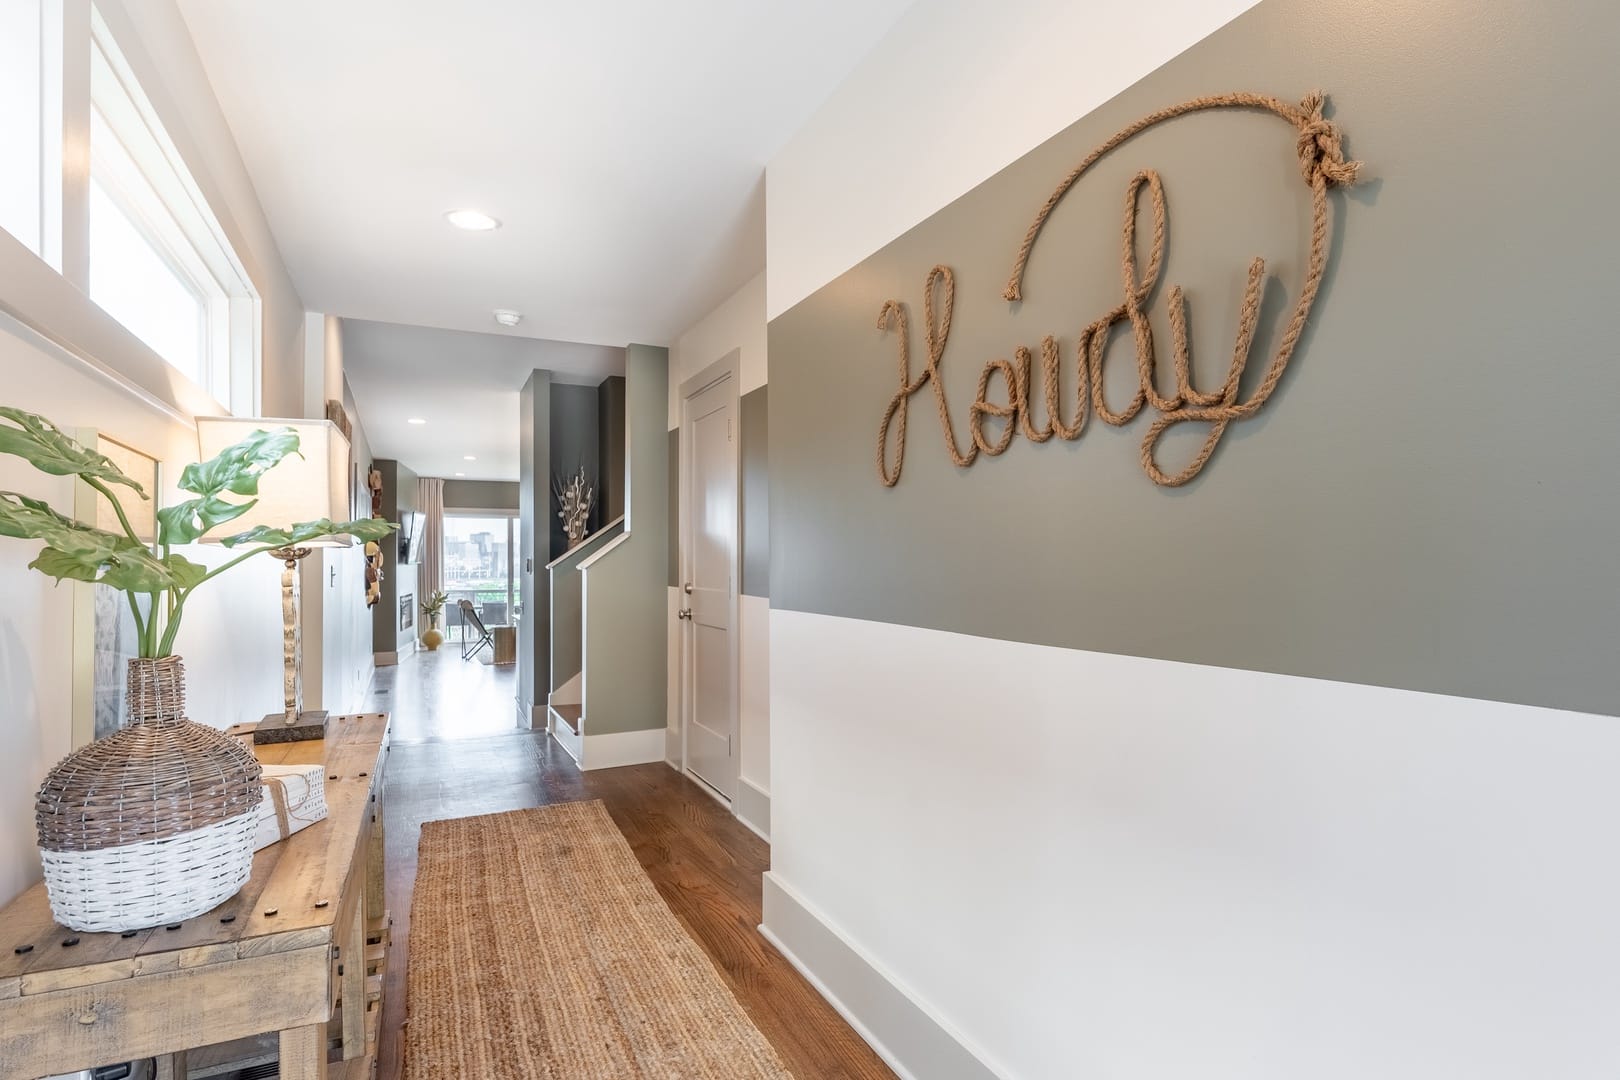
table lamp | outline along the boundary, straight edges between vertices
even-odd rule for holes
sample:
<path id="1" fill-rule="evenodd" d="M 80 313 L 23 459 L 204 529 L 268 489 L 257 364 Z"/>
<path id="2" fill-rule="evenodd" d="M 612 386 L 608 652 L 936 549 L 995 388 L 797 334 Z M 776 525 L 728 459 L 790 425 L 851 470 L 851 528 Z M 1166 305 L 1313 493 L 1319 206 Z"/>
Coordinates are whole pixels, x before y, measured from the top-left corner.
<path id="1" fill-rule="evenodd" d="M 237 533 L 262 525 L 278 528 L 324 518 L 342 522 L 350 517 L 348 482 L 349 442 L 335 424 L 327 420 L 197 417 L 200 459 L 206 461 L 259 430 L 281 427 L 293 428 L 300 438 L 299 450 L 259 476 L 257 501 L 251 509 L 231 522 L 228 532 Z M 316 547 L 348 547 L 352 541 L 349 536 L 331 536 L 272 551 L 268 554 L 284 563 L 281 581 L 283 627 L 284 699 L 282 712 L 267 714 L 255 730 L 254 741 L 261 744 L 324 738 L 328 716 L 326 710 L 304 711 L 301 672 L 302 654 L 298 563 Z"/>

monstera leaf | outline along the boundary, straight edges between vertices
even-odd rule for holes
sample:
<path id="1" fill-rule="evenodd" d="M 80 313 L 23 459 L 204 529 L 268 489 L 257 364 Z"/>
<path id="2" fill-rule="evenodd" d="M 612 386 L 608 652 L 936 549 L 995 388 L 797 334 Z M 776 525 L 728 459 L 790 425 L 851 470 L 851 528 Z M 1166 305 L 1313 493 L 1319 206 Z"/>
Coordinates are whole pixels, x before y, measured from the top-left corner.
<path id="1" fill-rule="evenodd" d="M 123 536 L 84 525 L 60 514 L 43 501 L 11 492 L 0 492 L 0 535 L 45 541 L 47 545 L 71 554 L 82 554 L 97 558 L 104 558 L 120 548 L 131 546 L 131 541 Z"/>
<path id="2" fill-rule="evenodd" d="M 254 506 L 258 499 L 236 504 L 212 495 L 190 500 L 157 511 L 162 543 L 170 545 L 190 543 L 198 539 L 215 527 L 239 517 Z"/>
<path id="3" fill-rule="evenodd" d="M 107 457 L 82 446 L 64 434 L 53 423 L 40 416 L 10 407 L 0 407 L 0 452 L 21 457 L 43 472 L 53 475 L 75 475 L 131 488 L 143 498 L 148 498 L 140 484 L 126 475 Z"/>
<path id="4" fill-rule="evenodd" d="M 160 542 L 165 545 L 193 543 L 214 528 L 246 513 L 258 501 L 233 502 L 220 496 L 225 493 L 254 497 L 258 496 L 259 477 L 290 454 L 298 453 L 299 437 L 292 428 L 283 427 L 258 431 L 205 462 L 189 465 L 183 470 L 179 486 L 199 497 L 159 510 Z"/>
<path id="5" fill-rule="evenodd" d="M 299 436 L 290 426 L 257 431 L 240 442 L 226 449 L 208 461 L 190 465 L 183 470 L 179 485 L 181 489 L 208 498 L 225 492 L 245 496 L 257 496 L 259 477 L 287 456 L 299 452 Z"/>
<path id="6" fill-rule="evenodd" d="M 45 546 L 29 566 L 58 580 L 99 581 L 124 591 L 148 593 L 196 584 L 207 570 L 176 555 L 162 560 L 124 536 L 87 526 L 61 515 L 42 501 L 9 492 L 0 492 L 0 535 L 44 541 Z"/>
<path id="7" fill-rule="evenodd" d="M 363 541 L 379 540 L 396 530 L 398 526 L 380 519 L 368 518 L 337 524 L 328 519 L 323 519 L 295 524 L 287 528 L 260 526 L 234 536 L 223 538 L 220 542 L 227 547 L 235 547 L 247 544 L 266 544 L 277 548 L 292 547 L 314 540 L 334 536 L 347 535 Z"/>
<path id="8" fill-rule="evenodd" d="M 256 555 L 261 548 L 242 552 L 212 570 L 169 551 L 172 546 L 194 542 L 214 529 L 242 516 L 258 502 L 260 476 L 300 448 L 296 431 L 286 427 L 258 431 L 208 461 L 185 467 L 179 487 L 196 497 L 158 511 L 159 551 L 153 552 L 134 535 L 108 485 L 123 485 L 146 497 L 141 487 L 107 458 L 77 444 L 46 419 L 16 409 L 0 408 L 0 452 L 19 456 L 50 475 L 76 475 L 109 498 L 118 509 L 126 532 L 116 533 L 82 524 L 61 514 L 39 499 L 0 491 L 0 536 L 39 541 L 44 545 L 30 566 L 57 580 L 99 582 L 130 594 L 143 657 L 166 656 L 174 645 L 185 604 L 193 590 L 224 571 Z M 260 545 L 271 548 L 295 546 L 325 537 L 347 535 L 366 541 L 381 540 L 397 527 L 373 518 L 338 524 L 324 519 L 281 528 L 259 527 L 225 539 L 225 546 Z M 145 619 L 135 598 L 139 594 L 153 596 Z M 167 619 L 161 620 L 158 593 L 167 593 Z"/>

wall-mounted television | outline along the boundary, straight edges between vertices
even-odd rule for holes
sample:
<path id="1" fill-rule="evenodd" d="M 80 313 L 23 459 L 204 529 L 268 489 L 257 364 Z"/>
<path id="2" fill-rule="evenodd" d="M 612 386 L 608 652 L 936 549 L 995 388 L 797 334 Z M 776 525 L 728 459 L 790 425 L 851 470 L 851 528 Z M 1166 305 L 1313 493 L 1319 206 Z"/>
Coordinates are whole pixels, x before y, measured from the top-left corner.
<path id="1" fill-rule="evenodd" d="M 416 563 L 420 556 L 419 547 L 423 537 L 425 522 L 425 514 L 418 512 L 406 512 L 402 514 L 401 527 L 398 533 L 399 541 L 399 563 L 404 564 Z"/>

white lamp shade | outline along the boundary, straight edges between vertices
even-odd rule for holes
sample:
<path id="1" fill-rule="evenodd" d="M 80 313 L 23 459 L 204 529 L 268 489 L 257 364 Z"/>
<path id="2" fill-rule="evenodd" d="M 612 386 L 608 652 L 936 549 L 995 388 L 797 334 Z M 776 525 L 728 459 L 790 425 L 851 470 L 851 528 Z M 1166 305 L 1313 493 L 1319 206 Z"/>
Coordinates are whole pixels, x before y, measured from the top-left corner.
<path id="1" fill-rule="evenodd" d="M 340 523 L 350 520 L 349 481 L 349 442 L 338 428 L 329 420 L 216 417 L 196 418 L 200 459 L 205 461 L 256 432 L 284 427 L 294 428 L 299 437 L 299 450 L 259 476 L 259 497 L 252 509 L 216 530 L 219 536 L 233 535 L 262 525 L 277 528 L 324 518 Z M 304 542 L 298 546 L 349 546 L 352 538 L 342 535 Z M 225 495 L 231 501 L 245 501 L 245 496 Z"/>

